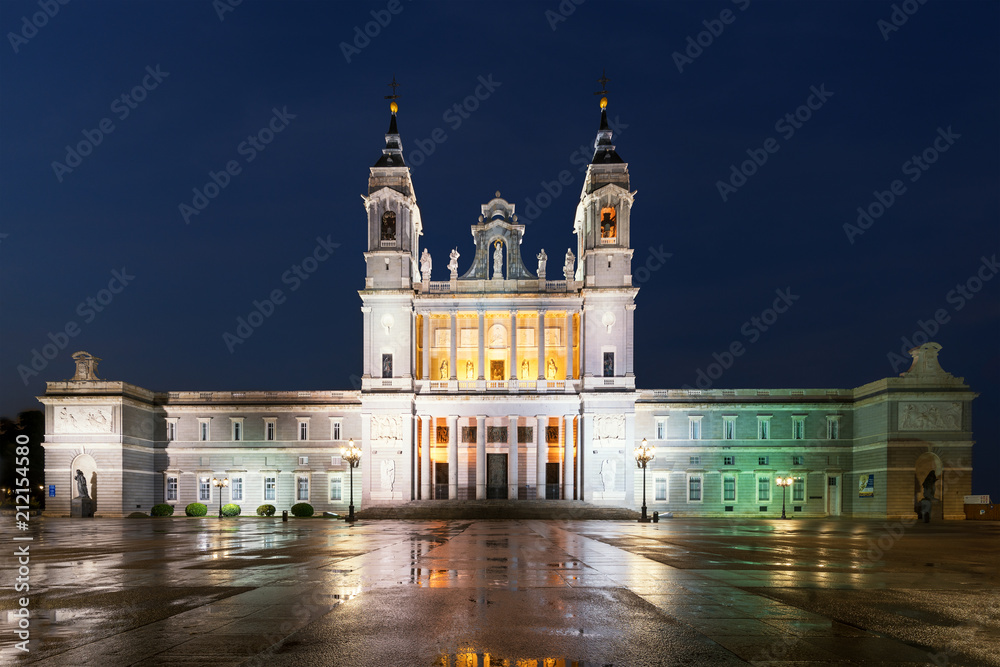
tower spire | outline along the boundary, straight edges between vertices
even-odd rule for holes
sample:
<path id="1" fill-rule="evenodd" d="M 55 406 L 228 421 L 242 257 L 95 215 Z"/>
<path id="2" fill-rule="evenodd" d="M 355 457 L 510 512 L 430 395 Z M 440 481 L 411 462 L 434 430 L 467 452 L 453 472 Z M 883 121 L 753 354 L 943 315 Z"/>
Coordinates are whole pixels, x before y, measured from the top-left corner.
<path id="1" fill-rule="evenodd" d="M 607 120 L 608 90 L 606 84 L 611 80 L 606 77 L 606 71 L 602 69 L 602 76 L 598 81 L 603 88 L 593 94 L 602 96 L 600 100 L 601 120 L 599 130 L 595 142 L 595 152 L 593 157 L 592 164 L 623 163 L 622 158 L 618 155 L 612 142 L 612 132 Z"/>
<path id="2" fill-rule="evenodd" d="M 396 114 L 398 110 L 398 105 L 396 101 L 400 97 L 395 91 L 400 86 L 393 75 L 392 82 L 386 85 L 391 86 L 393 93 L 383 97 L 390 101 L 390 123 L 385 138 L 386 145 L 382 152 L 382 157 L 376 162 L 375 167 L 406 167 L 403 157 L 401 141 L 397 127 Z"/>

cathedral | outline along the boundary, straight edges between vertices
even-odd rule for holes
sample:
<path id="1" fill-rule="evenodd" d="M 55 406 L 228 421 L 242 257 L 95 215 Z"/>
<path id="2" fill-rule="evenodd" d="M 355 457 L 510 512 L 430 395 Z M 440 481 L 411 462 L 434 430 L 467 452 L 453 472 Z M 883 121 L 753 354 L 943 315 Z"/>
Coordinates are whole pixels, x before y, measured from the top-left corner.
<path id="1" fill-rule="evenodd" d="M 525 227 L 500 193 L 486 203 L 471 230 L 475 248 L 451 250 L 445 280 L 430 280 L 434 258 L 419 244 L 425 228 L 399 134 L 394 100 L 382 154 L 371 167 L 364 204 L 367 227 L 366 274 L 360 294 L 364 340 L 360 391 L 156 391 L 97 377 L 98 357 L 77 351 L 73 379 L 48 382 L 44 396 L 47 515 L 69 516 L 76 498 L 88 494 L 96 516 L 121 516 L 167 502 L 181 512 L 191 502 L 239 504 L 245 516 L 264 503 L 281 510 L 308 501 L 318 512 L 345 512 L 351 499 L 360 508 L 435 499 L 580 500 L 589 503 L 671 512 L 676 516 L 780 517 L 786 509 L 790 517 L 845 516 L 875 518 L 913 517 L 916 504 L 929 497 L 936 518 L 964 519 L 963 496 L 971 492 L 971 403 L 977 394 L 939 365 L 936 342 L 911 349 L 912 365 L 906 372 L 851 389 L 637 389 L 633 340 L 635 302 L 630 235 L 634 202 L 628 166 L 615 147 L 603 96 L 599 128 L 575 216 L 565 227 L 577 237 L 565 252 L 523 254 Z M 638 468 L 635 451 L 644 444 L 656 452 L 646 469 Z M 351 443 L 361 450 L 360 465 L 353 470 L 341 451 Z"/>

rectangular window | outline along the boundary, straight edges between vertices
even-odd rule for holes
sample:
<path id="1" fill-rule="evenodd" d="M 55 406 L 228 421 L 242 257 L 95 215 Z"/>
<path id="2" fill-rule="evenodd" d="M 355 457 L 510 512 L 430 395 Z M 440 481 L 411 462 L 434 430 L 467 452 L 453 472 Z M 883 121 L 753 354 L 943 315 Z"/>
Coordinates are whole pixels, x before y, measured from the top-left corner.
<path id="1" fill-rule="evenodd" d="M 332 440 L 341 440 L 341 422 L 335 420 L 332 427 Z"/>
<path id="2" fill-rule="evenodd" d="M 724 457 L 724 465 L 729 466 L 735 465 L 735 456 L 731 455 L 727 455 L 725 456 Z"/>
<path id="3" fill-rule="evenodd" d="M 297 482 L 297 500 L 302 501 L 309 501 L 309 476 L 299 476 Z"/>
<path id="4" fill-rule="evenodd" d="M 330 501 L 338 501 L 342 500 L 342 477 L 338 475 L 331 477 L 330 484 Z"/>
<path id="5" fill-rule="evenodd" d="M 265 477 L 264 482 L 264 500 L 276 500 L 276 477 Z"/>
<path id="6" fill-rule="evenodd" d="M 656 421 L 656 439 L 661 440 L 666 439 L 666 423 L 667 423 L 665 418 L 658 418 Z"/>
<path id="7" fill-rule="evenodd" d="M 172 422 L 167 422 L 167 440 L 172 441 L 176 440 L 176 422 L 170 421 Z"/>
<path id="8" fill-rule="evenodd" d="M 700 502 L 702 498 L 702 478 L 699 476 L 691 476 L 689 479 L 689 502 Z"/>
<path id="9" fill-rule="evenodd" d="M 769 456 L 759 456 L 758 459 L 758 465 L 764 466 L 769 465 Z"/>
<path id="10" fill-rule="evenodd" d="M 615 377 L 615 352 L 605 352 L 603 355 L 603 377 Z"/>
<path id="11" fill-rule="evenodd" d="M 654 480 L 654 500 L 661 501 L 666 501 L 667 497 L 667 479 L 664 477 L 656 477 Z"/>
<path id="12" fill-rule="evenodd" d="M 231 478 L 230 487 L 230 500 L 234 502 L 243 500 L 243 477 L 235 477 Z"/>
<path id="13" fill-rule="evenodd" d="M 723 502 L 735 502 L 736 498 L 736 476 L 723 476 Z"/>
<path id="14" fill-rule="evenodd" d="M 265 422 L 265 441 L 274 441 L 276 436 L 276 424 L 274 420 L 269 420 Z"/>
<path id="15" fill-rule="evenodd" d="M 701 466 L 700 455 L 696 455 L 694 456 L 690 456 L 689 459 L 689 465 L 692 466 Z"/>
<path id="16" fill-rule="evenodd" d="M 299 440 L 303 441 L 308 440 L 308 422 L 302 420 L 299 424 Z"/>
<path id="17" fill-rule="evenodd" d="M 201 477 L 199 480 L 199 501 L 210 501 L 211 497 L 211 478 L 207 477 Z"/>
<path id="18" fill-rule="evenodd" d="M 723 439 L 728 440 L 735 440 L 735 425 L 736 417 L 723 417 Z"/>
<path id="19" fill-rule="evenodd" d="M 233 441 L 242 441 L 242 422 L 234 421 L 233 424 Z"/>
<path id="20" fill-rule="evenodd" d="M 178 478 L 175 476 L 168 476 L 166 482 L 166 501 L 174 501 L 178 500 Z"/>
<path id="21" fill-rule="evenodd" d="M 393 356 L 390 352 L 389 354 L 382 354 L 382 378 L 393 378 Z"/>
<path id="22" fill-rule="evenodd" d="M 767 502 L 770 498 L 770 476 L 760 476 L 758 479 L 758 502 Z"/>
<path id="23" fill-rule="evenodd" d="M 694 417 L 689 417 L 689 437 L 693 440 L 701 440 L 701 423 L 702 419 L 699 415 Z"/>
<path id="24" fill-rule="evenodd" d="M 805 500 L 805 482 L 804 478 L 794 478 L 792 486 L 792 502 L 801 502 Z"/>
<path id="25" fill-rule="evenodd" d="M 758 439 L 763 440 L 770 439 L 770 417 L 758 417 Z"/>
<path id="26" fill-rule="evenodd" d="M 804 465 L 804 456 L 802 455 L 795 455 L 792 457 L 793 461 L 793 465 L 797 466 L 801 466 Z"/>
<path id="27" fill-rule="evenodd" d="M 202 441 L 209 441 L 209 425 L 207 421 L 201 421 L 199 425 L 199 439 Z"/>
<path id="28" fill-rule="evenodd" d="M 792 416 L 792 438 L 798 440 L 804 439 L 804 424 L 805 416 Z"/>
<path id="29" fill-rule="evenodd" d="M 840 424 L 839 416 L 827 416 L 827 439 L 835 440 L 839 438 L 839 422 Z"/>

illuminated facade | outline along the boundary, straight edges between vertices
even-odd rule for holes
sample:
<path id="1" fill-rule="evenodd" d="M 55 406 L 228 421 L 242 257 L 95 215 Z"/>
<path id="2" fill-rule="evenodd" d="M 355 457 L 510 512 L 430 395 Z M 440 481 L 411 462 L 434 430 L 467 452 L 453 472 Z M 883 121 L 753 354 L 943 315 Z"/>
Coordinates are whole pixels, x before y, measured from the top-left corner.
<path id="1" fill-rule="evenodd" d="M 241 504 L 246 514 L 265 502 L 283 509 L 307 501 L 319 511 L 343 511 L 348 501 L 348 470 L 338 454 L 350 437 L 362 444 L 362 462 L 355 479 L 357 505 L 396 504 L 419 499 L 579 499 L 594 503 L 638 507 L 642 485 L 632 449 L 645 438 L 657 450 L 647 473 L 647 505 L 682 516 L 780 516 L 783 500 L 777 477 L 793 478 L 784 498 L 790 515 L 910 516 L 928 473 L 934 471 L 937 515 L 963 518 L 962 496 L 971 492 L 971 404 L 975 396 L 963 382 L 940 369 L 934 342 L 913 350 L 914 365 L 908 372 L 854 389 L 729 390 L 637 390 L 633 347 L 632 206 L 628 167 L 614 147 L 602 100 L 601 124 L 572 227 L 577 248 L 549 255 L 542 249 L 527 258 L 514 206 L 496 193 L 470 228 L 475 242 L 470 261 L 455 247 L 445 268 L 448 280 L 431 280 L 434 260 L 418 243 L 425 230 L 393 112 L 381 157 L 371 168 L 365 206 L 367 226 L 366 271 L 362 300 L 364 339 L 361 391 L 247 392 L 158 392 L 96 378 L 96 359 L 79 352 L 74 380 L 48 383 L 46 395 L 46 481 L 58 489 L 48 503 L 49 513 L 69 514 L 71 480 L 78 469 L 91 481 L 99 515 L 120 515 L 164 501 L 181 507 L 191 502 L 219 503 L 213 476 L 232 480 L 221 501 Z"/>

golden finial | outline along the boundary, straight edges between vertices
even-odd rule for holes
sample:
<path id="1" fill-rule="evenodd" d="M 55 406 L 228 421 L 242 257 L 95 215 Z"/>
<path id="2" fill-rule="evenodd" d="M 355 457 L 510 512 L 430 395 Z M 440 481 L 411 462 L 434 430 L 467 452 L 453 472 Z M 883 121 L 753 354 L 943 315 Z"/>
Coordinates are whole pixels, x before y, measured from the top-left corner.
<path id="1" fill-rule="evenodd" d="M 384 99 L 391 99 L 390 108 L 392 114 L 396 114 L 398 110 L 398 105 L 395 100 L 400 97 L 396 94 L 396 88 L 400 87 L 400 84 L 397 83 L 393 74 L 393 80 L 389 85 L 393 90 L 393 94 L 388 96 L 384 96 Z"/>
<path id="2" fill-rule="evenodd" d="M 600 103 L 600 107 L 602 110 L 606 109 L 608 102 L 608 100 L 606 96 L 605 96 L 601 98 Z"/>

